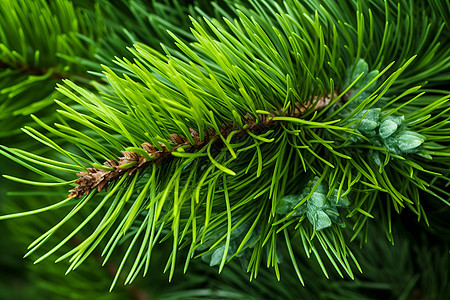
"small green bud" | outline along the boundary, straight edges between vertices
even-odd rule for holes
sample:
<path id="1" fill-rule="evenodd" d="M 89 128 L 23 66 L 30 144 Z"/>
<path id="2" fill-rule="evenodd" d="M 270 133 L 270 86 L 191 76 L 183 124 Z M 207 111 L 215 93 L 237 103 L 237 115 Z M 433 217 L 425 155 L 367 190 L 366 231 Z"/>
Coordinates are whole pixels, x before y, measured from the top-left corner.
<path id="1" fill-rule="evenodd" d="M 421 145 L 422 145 L 425 140 L 424 136 L 415 132 L 406 130 L 406 131 L 401 132 L 399 136 L 396 138 L 396 142 L 400 150 L 404 152 L 408 152 L 419 147 Z"/>
<path id="2" fill-rule="evenodd" d="M 398 127 L 397 123 L 392 120 L 389 120 L 389 119 L 382 122 L 379 129 L 379 134 L 382 139 L 385 139 L 390 136 L 396 131 Z"/>

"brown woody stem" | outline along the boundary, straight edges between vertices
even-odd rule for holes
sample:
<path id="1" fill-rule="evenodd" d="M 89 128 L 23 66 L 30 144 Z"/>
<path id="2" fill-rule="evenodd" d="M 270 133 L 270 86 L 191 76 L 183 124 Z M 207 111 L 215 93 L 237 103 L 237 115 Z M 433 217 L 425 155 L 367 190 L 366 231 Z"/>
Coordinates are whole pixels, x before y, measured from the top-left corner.
<path id="1" fill-rule="evenodd" d="M 192 152 L 204 146 L 213 139 L 219 143 L 220 139 L 216 139 L 219 133 L 213 132 L 209 135 L 205 134 L 205 138 L 201 139 L 199 133 L 193 129 L 189 131 L 194 142 L 192 145 L 185 136 L 177 134 L 170 134 L 170 142 L 176 144 L 169 150 L 164 144 L 160 143 L 162 150 L 160 150 L 151 144 L 146 142 L 141 145 L 143 149 L 147 152 L 152 159 L 148 161 L 142 154 L 125 151 L 121 151 L 124 156 L 119 158 L 117 161 L 109 160 L 104 163 L 105 169 L 91 168 L 87 168 L 87 172 L 76 173 L 80 178 L 74 182 L 78 184 L 74 189 L 69 191 L 69 197 L 78 198 L 96 188 L 98 192 L 102 191 L 110 182 L 119 178 L 126 173 L 130 175 L 139 170 L 144 168 L 151 163 L 159 164 L 164 161 L 173 157 L 171 153 L 180 147 L 187 146 L 184 150 L 187 152 Z M 331 99 L 330 95 L 317 99 L 304 105 L 297 104 L 291 113 L 280 111 L 275 112 L 275 114 L 266 115 L 260 114 L 258 122 L 249 115 L 245 115 L 244 129 L 239 132 L 243 135 L 248 131 L 262 130 L 267 129 L 280 121 L 273 121 L 271 118 L 277 115 L 292 117 L 300 117 L 303 113 L 314 105 L 314 109 L 318 111 L 324 108 L 330 103 Z M 232 124 L 223 124 L 220 134 L 225 137 L 229 135 L 235 129 Z"/>

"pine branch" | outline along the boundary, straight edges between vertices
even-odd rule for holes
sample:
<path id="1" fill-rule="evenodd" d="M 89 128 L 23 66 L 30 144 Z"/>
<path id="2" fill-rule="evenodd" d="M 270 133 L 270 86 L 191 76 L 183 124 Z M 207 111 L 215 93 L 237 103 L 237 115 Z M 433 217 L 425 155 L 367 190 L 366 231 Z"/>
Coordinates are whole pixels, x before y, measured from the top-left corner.
<path id="1" fill-rule="evenodd" d="M 22 75 L 41 76 L 45 75 L 50 74 L 47 78 L 50 80 L 57 80 L 59 81 L 63 79 L 74 78 L 82 78 L 88 80 L 95 80 L 102 83 L 98 78 L 85 73 L 75 74 L 74 73 L 62 72 L 59 71 L 60 67 L 57 66 L 53 67 L 44 67 L 40 68 L 35 66 L 30 65 L 26 65 L 19 62 L 16 62 L 12 65 L 0 60 L 0 69 L 13 69 L 18 71 Z"/>
<path id="2" fill-rule="evenodd" d="M 90 235 L 79 245 L 61 256 L 58 260 L 71 259 L 69 271 L 77 269 L 101 241 L 108 241 L 103 251 L 107 261 L 119 244 L 128 246 L 112 284 L 115 284 L 130 256 L 135 255 L 125 282 L 131 282 L 142 271 L 146 274 L 155 245 L 167 241 L 173 243 L 166 267 L 172 279 L 182 249 L 186 250 L 185 271 L 191 259 L 200 256 L 221 270 L 233 259 L 242 259 L 251 278 L 256 278 L 262 264 L 272 268 L 279 279 L 282 248 L 287 250 L 299 281 L 304 282 L 293 248 L 302 246 L 306 254 L 315 256 L 325 276 L 329 276 L 323 257 L 327 259 L 339 275 L 355 278 L 353 270 L 360 268 L 348 240 L 366 241 L 368 224 L 380 215 L 388 238 L 392 242 L 392 212 L 412 211 L 418 218 L 427 220 L 421 202 L 425 193 L 448 203 L 445 182 L 449 182 L 450 95 L 435 90 L 428 97 L 421 86 L 443 86 L 448 81 L 450 66 L 449 50 L 438 43 L 442 28 L 433 13 L 430 17 L 411 1 L 385 1 L 384 6 L 368 1 L 345 1 L 341 6 L 330 0 L 321 3 L 287 0 L 285 7 L 269 1 L 253 1 L 225 19 L 192 19 L 192 43 L 172 32 L 177 49 L 164 47 L 157 49 L 138 43 L 130 50 L 134 58 L 116 58 L 116 68 L 104 67 L 108 84 L 97 91 L 84 88 L 70 81 L 58 86 L 59 91 L 78 105 L 74 106 L 58 100 L 60 122 L 53 125 L 33 115 L 34 120 L 45 133 L 32 127 L 23 129 L 27 134 L 56 151 L 60 157 L 51 158 L 11 147 L 2 147 L 0 153 L 52 182 L 36 181 L 7 176 L 11 180 L 43 187 L 72 185 L 74 174 L 82 175 L 69 198 L 43 209 L 0 217 L 4 219 L 28 215 L 69 205 L 74 207 L 62 220 L 31 244 L 28 255 L 41 247 L 66 222 L 93 204 L 83 221 L 58 244 L 35 261 L 42 261 L 56 252 L 89 223 L 97 223 Z M 324 103 L 320 110 L 310 100 Z"/>
<path id="3" fill-rule="evenodd" d="M 210 143 L 217 147 L 223 146 L 223 142 L 219 137 L 219 133 L 212 130 L 202 138 L 196 130 L 189 128 L 191 140 L 179 134 L 170 134 L 171 140 L 167 141 L 170 145 L 170 151 L 165 144 L 160 142 L 161 151 L 151 144 L 147 142 L 141 145 L 145 153 L 141 151 L 137 152 L 120 151 L 125 155 L 116 161 L 110 160 L 103 163 L 104 167 L 98 168 L 88 168 L 86 172 L 76 173 L 80 178 L 74 182 L 78 185 L 73 189 L 69 191 L 69 197 L 78 198 L 84 194 L 88 195 L 92 189 L 97 187 L 97 191 L 100 192 L 107 187 L 109 182 L 116 180 L 126 172 L 129 176 L 137 171 L 145 169 L 151 163 L 159 164 L 169 159 L 173 158 L 172 153 L 182 147 L 182 152 L 193 152 L 201 148 Z M 255 121 L 251 116 L 247 114 L 242 129 L 237 128 L 235 124 L 229 123 L 220 125 L 220 135 L 228 141 L 234 135 L 239 136 L 248 135 L 249 131 L 255 134 L 265 132 L 275 125 L 280 124 L 287 124 L 287 121 L 273 121 L 272 119 L 277 116 L 281 116 L 295 118 L 301 117 L 305 111 L 313 110 L 318 112 L 329 104 L 332 99 L 329 95 L 319 99 L 315 99 L 303 105 L 297 102 L 292 113 L 285 110 L 278 111 L 270 114 L 258 114 L 258 119 Z M 345 96 L 340 100 L 345 101 Z M 337 97 L 336 93 L 333 98 Z"/>

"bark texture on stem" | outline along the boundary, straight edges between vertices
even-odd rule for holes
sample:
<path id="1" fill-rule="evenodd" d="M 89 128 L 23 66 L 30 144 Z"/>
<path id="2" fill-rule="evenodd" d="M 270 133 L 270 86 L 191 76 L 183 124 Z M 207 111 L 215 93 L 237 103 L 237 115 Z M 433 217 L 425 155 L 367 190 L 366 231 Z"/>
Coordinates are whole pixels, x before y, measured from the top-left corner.
<path id="1" fill-rule="evenodd" d="M 213 139 L 218 143 L 222 140 L 217 138 L 219 133 L 213 132 L 206 134 L 202 140 L 199 134 L 196 130 L 190 128 L 190 134 L 194 142 L 192 145 L 185 136 L 177 134 L 171 134 L 169 142 L 175 144 L 169 151 L 165 145 L 160 143 L 162 150 L 147 142 L 141 145 L 143 149 L 147 152 L 152 159 L 148 160 L 139 153 L 125 151 L 121 151 L 124 156 L 119 158 L 117 161 L 109 160 L 103 163 L 105 170 L 96 168 L 87 168 L 87 172 L 81 172 L 77 173 L 78 179 L 74 182 L 78 184 L 74 189 L 69 191 L 69 197 L 77 198 L 90 193 L 91 190 L 95 189 L 99 192 L 106 188 L 110 182 L 119 178 L 126 173 L 130 175 L 140 169 L 144 168 L 151 163 L 159 164 L 168 159 L 174 158 L 171 153 L 180 147 L 187 146 L 184 150 L 187 152 L 192 152 L 204 146 Z M 247 131 L 256 131 L 265 130 L 282 121 L 274 121 L 270 118 L 278 116 L 301 117 L 306 110 L 311 109 L 313 105 L 315 110 L 319 111 L 328 105 L 332 99 L 330 95 L 318 99 L 316 98 L 306 104 L 297 103 L 291 113 L 279 111 L 269 115 L 261 114 L 258 115 L 259 120 L 255 120 L 252 116 L 246 114 L 244 125 L 245 129 L 241 130 L 240 134 L 245 135 Z M 226 138 L 232 131 L 236 130 L 231 122 L 230 124 L 223 124 L 220 130 L 220 134 Z M 336 93 L 333 98 L 337 96 Z"/>

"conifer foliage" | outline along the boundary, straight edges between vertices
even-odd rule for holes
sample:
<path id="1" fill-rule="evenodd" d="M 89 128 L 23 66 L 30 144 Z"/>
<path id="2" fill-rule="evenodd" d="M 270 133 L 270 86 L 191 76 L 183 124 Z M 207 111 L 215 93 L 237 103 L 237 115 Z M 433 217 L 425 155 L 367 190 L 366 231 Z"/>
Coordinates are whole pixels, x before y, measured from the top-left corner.
<path id="1" fill-rule="evenodd" d="M 393 244 L 397 214 L 413 215 L 420 222 L 439 229 L 439 220 L 450 206 L 450 65 L 449 6 L 447 1 L 416 1 L 315 0 L 197 2 L 189 5 L 176 2 L 114 1 L 33 1 L 7 0 L 0 9 L 0 86 L 0 108 L 1 136 L 8 136 L 20 129 L 41 149 L 17 148 L 13 140 L 2 140 L 1 154 L 34 173 L 16 177 L 1 169 L 4 178 L 32 187 L 27 197 L 29 201 L 48 191 L 51 204 L 34 210 L 1 215 L 2 220 L 45 212 L 59 218 L 29 246 L 26 255 L 39 262 L 50 258 L 65 262 L 67 273 L 93 263 L 92 257 L 101 258 L 103 265 L 117 260 L 111 290 L 119 280 L 127 284 L 152 271 L 153 259 L 162 260 L 170 281 L 180 271 L 195 275 L 202 268 L 215 268 L 230 285 L 246 271 L 251 280 L 267 276 L 266 266 L 285 287 L 295 286 L 288 277 L 297 277 L 297 285 L 308 284 L 308 277 L 344 277 L 364 281 L 366 260 L 363 254 L 373 250 L 371 240 L 383 235 Z M 334 295 L 349 295 L 357 290 L 337 284 Z M 254 297 L 278 297 L 261 292 Z M 411 288 L 392 295 L 409 295 Z M 416 255 L 406 248 L 401 248 L 405 255 Z M 12 116 L 31 116 L 32 124 L 25 119 Z M 311 255 L 318 263 L 311 268 Z M 434 295 L 445 296 L 446 290 Z"/>

